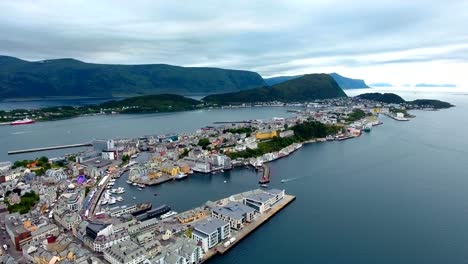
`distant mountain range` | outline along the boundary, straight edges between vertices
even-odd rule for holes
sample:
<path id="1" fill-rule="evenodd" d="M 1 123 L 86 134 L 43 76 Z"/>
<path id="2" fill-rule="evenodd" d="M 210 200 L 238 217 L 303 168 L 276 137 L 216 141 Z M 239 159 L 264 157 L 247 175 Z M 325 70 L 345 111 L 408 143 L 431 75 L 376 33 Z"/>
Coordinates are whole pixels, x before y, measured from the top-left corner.
<path id="1" fill-rule="evenodd" d="M 457 86 L 454 84 L 430 84 L 420 83 L 422 84 L 417 84 L 413 87 L 445 87 L 454 88 Z"/>
<path id="2" fill-rule="evenodd" d="M 358 79 L 354 79 L 342 76 L 336 73 L 330 73 L 329 75 L 335 80 L 342 89 L 350 89 L 369 88 L 364 81 L 365 80 Z M 304 76 L 302 75 L 297 75 L 295 76 L 281 76 L 277 77 L 267 78 L 265 80 L 266 83 L 271 86 L 277 84 L 290 80 Z"/>
<path id="3" fill-rule="evenodd" d="M 243 103 L 266 102 L 272 101 L 293 102 L 298 102 L 309 101 L 317 99 L 323 99 L 343 97 L 347 97 L 347 96 L 334 79 L 329 74 L 310 74 L 296 78 L 268 87 L 255 88 L 238 92 L 212 95 L 203 98 L 203 101 L 207 102 L 220 104 Z"/>
<path id="4" fill-rule="evenodd" d="M 371 87 L 393 87 L 393 85 L 389 83 L 372 83 L 368 85 Z"/>
<path id="5" fill-rule="evenodd" d="M 111 97 L 125 97 L 139 95 L 165 93 L 188 94 L 204 94 L 237 91 L 267 85 L 258 73 L 247 71 L 200 67 L 184 67 L 161 64 L 141 65 L 115 65 L 87 63 L 72 59 L 60 59 L 31 62 L 8 56 L 0 56 L 0 98 L 20 98 L 64 96 Z"/>

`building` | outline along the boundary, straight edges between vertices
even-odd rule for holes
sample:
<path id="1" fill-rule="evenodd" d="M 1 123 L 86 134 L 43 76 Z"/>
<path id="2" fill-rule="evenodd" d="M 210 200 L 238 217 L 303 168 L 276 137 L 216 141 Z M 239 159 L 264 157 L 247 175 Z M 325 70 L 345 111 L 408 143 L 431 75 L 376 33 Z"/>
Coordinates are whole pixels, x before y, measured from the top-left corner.
<path id="1" fill-rule="evenodd" d="M 197 220 L 206 216 L 207 214 L 208 216 L 208 211 L 200 208 L 196 208 L 196 209 L 191 210 L 177 215 L 176 217 L 179 222 L 184 224 L 187 223 Z"/>
<path id="2" fill-rule="evenodd" d="M 125 241 L 123 242 L 112 246 L 104 250 L 104 259 L 108 261 L 109 263 L 114 264 L 136 264 L 141 263 L 146 260 L 146 250 L 142 247 L 138 246 L 135 242 L 131 241 Z"/>
<path id="3" fill-rule="evenodd" d="M 110 151 L 115 149 L 115 147 L 114 140 L 110 139 L 96 139 L 98 140 L 93 140 L 93 142 L 92 142 L 94 150 L 95 150 L 100 153 L 101 152 L 106 151 Z"/>
<path id="4" fill-rule="evenodd" d="M 255 136 L 257 140 L 260 140 L 271 139 L 278 136 L 278 132 L 275 130 L 271 130 L 273 131 L 267 131 L 257 132 Z"/>
<path id="5" fill-rule="evenodd" d="M 224 169 L 229 170 L 227 169 L 232 169 L 231 159 L 228 156 L 224 155 L 217 154 L 211 156 L 212 162 L 213 167 L 214 167 L 217 169 Z"/>
<path id="6" fill-rule="evenodd" d="M 150 261 L 155 264 L 181 263 L 185 263 L 189 264 L 198 263 L 202 260 L 203 254 L 202 248 L 193 240 L 184 237 L 180 237 L 173 243 L 168 246 L 155 258 Z"/>
<path id="7" fill-rule="evenodd" d="M 160 166 L 160 170 L 165 173 L 175 177 L 176 176 L 180 173 L 180 168 L 169 163 L 164 163 Z"/>
<path id="8" fill-rule="evenodd" d="M 212 209 L 212 217 L 220 219 L 230 223 L 231 228 L 235 229 L 239 229 L 243 227 L 245 223 L 252 222 L 255 217 L 255 209 L 240 202 L 231 202 L 224 206 L 217 206 Z"/>
<path id="9" fill-rule="evenodd" d="M 292 130 L 286 130 L 284 131 L 283 131 L 279 133 L 279 137 L 283 138 L 290 137 L 294 135 L 294 131 Z"/>
<path id="10" fill-rule="evenodd" d="M 195 241 L 200 242 L 205 253 L 211 248 L 212 248 L 218 244 L 223 240 L 230 237 L 230 225 L 228 222 L 215 218 L 208 218 L 207 220 L 203 220 L 195 225 L 192 233 L 192 237 Z"/>
<path id="11" fill-rule="evenodd" d="M 184 157 L 183 162 L 189 165 L 192 170 L 196 172 L 208 173 L 211 172 L 212 168 L 212 164 L 206 159 L 202 158 Z"/>
<path id="12" fill-rule="evenodd" d="M 285 193 L 285 190 L 272 189 L 271 190 L 258 192 L 253 193 L 246 196 L 245 195 L 244 203 L 248 206 L 252 207 L 253 208 L 260 213 L 263 213 L 268 210 L 284 197 Z"/>
<path id="13" fill-rule="evenodd" d="M 67 179 L 67 176 L 64 170 L 62 169 L 50 169 L 45 172 L 46 176 L 52 178 L 55 182 L 59 182 L 63 180 Z"/>
<path id="14" fill-rule="evenodd" d="M 40 225 L 36 226 L 36 230 L 35 230 L 31 232 L 32 240 L 33 241 L 42 241 L 46 239 L 47 237 L 52 236 L 56 236 L 59 234 L 59 230 L 57 225 L 45 222 Z"/>
<path id="15" fill-rule="evenodd" d="M 31 231 L 25 228 L 19 218 L 19 214 L 15 213 L 8 216 L 5 220 L 5 227 L 6 231 L 10 237 L 10 238 L 15 246 L 16 250 L 20 251 L 25 244 L 29 243 L 32 239 Z"/>

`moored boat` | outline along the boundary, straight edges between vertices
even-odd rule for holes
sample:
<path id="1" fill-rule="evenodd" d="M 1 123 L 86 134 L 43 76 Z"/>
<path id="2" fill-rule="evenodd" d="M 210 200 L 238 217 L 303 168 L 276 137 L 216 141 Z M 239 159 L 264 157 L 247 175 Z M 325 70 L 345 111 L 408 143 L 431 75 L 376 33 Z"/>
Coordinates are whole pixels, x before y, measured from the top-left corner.
<path id="1" fill-rule="evenodd" d="M 30 118 L 25 118 L 21 120 L 17 120 L 10 123 L 10 125 L 22 125 L 35 123 L 35 120 L 29 119 Z"/>

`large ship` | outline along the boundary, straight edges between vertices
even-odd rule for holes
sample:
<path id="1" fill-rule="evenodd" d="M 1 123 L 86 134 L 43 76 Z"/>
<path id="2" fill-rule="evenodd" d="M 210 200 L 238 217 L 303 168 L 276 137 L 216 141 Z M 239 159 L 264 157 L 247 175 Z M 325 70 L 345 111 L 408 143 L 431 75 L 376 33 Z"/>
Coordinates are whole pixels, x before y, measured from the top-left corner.
<path id="1" fill-rule="evenodd" d="M 24 119 L 20 120 L 17 120 L 10 123 L 10 125 L 19 125 L 30 124 L 35 123 L 35 121 L 31 119 L 27 118 Z"/>

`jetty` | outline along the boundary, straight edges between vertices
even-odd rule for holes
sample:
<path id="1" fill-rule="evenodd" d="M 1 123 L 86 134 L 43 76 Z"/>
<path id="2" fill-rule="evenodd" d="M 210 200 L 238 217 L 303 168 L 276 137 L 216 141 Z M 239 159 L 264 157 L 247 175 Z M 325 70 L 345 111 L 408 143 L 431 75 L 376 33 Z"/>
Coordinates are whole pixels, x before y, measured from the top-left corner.
<path id="1" fill-rule="evenodd" d="M 263 175 L 259 182 L 259 184 L 265 184 L 270 182 L 270 175 L 271 175 L 269 167 L 265 164 L 262 164 L 263 171 Z"/>
<path id="2" fill-rule="evenodd" d="M 203 257 L 200 263 L 204 263 L 213 257 L 217 255 L 223 255 L 254 231 L 257 229 L 272 217 L 287 206 L 297 198 L 294 196 L 285 194 L 282 200 L 281 200 L 273 207 L 269 211 L 265 212 L 257 219 L 253 222 L 249 223 L 246 223 L 245 227 L 235 233 L 235 239 L 227 245 L 222 243 L 219 244 L 212 249 L 209 250 Z"/>
<path id="3" fill-rule="evenodd" d="M 39 148 L 35 148 L 19 150 L 8 151 L 8 155 L 12 155 L 25 153 L 36 152 L 61 149 L 73 148 L 82 147 L 93 146 L 92 143 L 81 143 L 79 144 L 59 145 L 55 146 L 43 147 Z"/>

